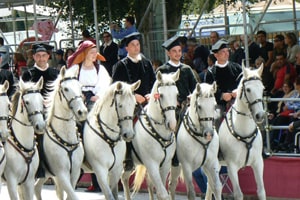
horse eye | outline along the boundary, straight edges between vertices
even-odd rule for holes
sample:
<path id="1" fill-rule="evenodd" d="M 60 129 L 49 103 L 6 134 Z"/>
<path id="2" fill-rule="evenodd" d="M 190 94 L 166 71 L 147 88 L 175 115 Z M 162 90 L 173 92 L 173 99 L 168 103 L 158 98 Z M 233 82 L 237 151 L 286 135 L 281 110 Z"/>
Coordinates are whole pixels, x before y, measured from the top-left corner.
<path id="1" fill-rule="evenodd" d="M 122 108 L 123 107 L 122 104 L 119 104 L 119 108 Z"/>
<path id="2" fill-rule="evenodd" d="M 68 88 L 64 88 L 64 91 L 67 92 L 70 90 Z"/>
<path id="3" fill-rule="evenodd" d="M 163 94 L 159 94 L 159 97 L 162 98 L 163 98 Z"/>
<path id="4" fill-rule="evenodd" d="M 25 101 L 25 104 L 28 105 L 29 105 L 29 101 Z"/>
<path id="5" fill-rule="evenodd" d="M 247 92 L 251 92 L 250 88 L 247 88 L 246 90 Z"/>

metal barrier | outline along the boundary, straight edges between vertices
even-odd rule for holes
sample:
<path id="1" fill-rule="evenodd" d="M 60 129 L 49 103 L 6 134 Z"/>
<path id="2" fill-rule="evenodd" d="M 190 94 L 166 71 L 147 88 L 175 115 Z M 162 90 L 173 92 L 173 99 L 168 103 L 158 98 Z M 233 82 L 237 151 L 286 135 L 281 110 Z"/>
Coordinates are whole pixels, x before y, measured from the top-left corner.
<path id="1" fill-rule="evenodd" d="M 296 146 L 299 146 L 298 141 L 296 144 L 296 142 L 300 136 L 300 132 L 299 132 L 296 134 L 294 139 L 295 139 L 294 145 L 295 145 L 294 149 L 294 153 L 281 153 L 279 152 L 273 153 L 271 149 L 270 140 L 270 131 L 273 130 L 283 130 L 281 129 L 287 130 L 289 126 L 278 126 L 270 125 L 269 122 L 268 115 L 269 114 L 265 115 L 265 127 L 266 134 L 267 150 L 273 154 L 271 155 L 283 156 L 287 156 L 300 157 L 300 153 L 297 151 Z M 268 108 L 268 103 L 272 102 L 287 101 L 300 101 L 300 98 L 273 98 L 266 96 L 264 96 L 264 107 L 267 108 Z"/>

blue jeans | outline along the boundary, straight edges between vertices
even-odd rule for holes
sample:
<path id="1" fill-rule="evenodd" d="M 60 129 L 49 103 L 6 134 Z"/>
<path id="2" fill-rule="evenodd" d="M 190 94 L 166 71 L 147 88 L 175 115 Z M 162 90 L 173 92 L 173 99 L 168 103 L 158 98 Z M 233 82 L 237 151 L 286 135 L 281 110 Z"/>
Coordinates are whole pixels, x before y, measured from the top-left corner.
<path id="1" fill-rule="evenodd" d="M 207 178 L 202 169 L 201 168 L 200 166 L 198 169 L 197 169 L 193 172 L 193 176 L 196 182 L 202 193 L 206 193 L 207 187 Z"/>

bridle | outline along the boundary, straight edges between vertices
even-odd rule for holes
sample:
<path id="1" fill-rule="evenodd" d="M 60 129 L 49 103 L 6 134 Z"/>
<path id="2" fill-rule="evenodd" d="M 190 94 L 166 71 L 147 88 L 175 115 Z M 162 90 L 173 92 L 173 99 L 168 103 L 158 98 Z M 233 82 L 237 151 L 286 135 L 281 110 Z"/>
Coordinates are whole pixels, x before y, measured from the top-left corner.
<path id="1" fill-rule="evenodd" d="M 255 77 L 251 77 L 247 79 L 244 79 L 242 82 L 242 84 L 241 93 L 239 98 L 241 99 L 243 95 L 245 96 L 247 105 L 248 105 L 248 108 L 252 114 L 252 106 L 258 103 L 263 102 L 263 99 L 261 98 L 255 100 L 251 102 L 250 101 L 245 88 L 245 83 L 250 81 L 254 81 L 258 80 L 261 81 L 261 78 L 254 76 Z M 245 113 L 240 112 L 235 109 L 237 108 L 232 108 L 238 113 L 236 114 L 240 114 L 246 116 L 248 115 Z"/>
<path id="2" fill-rule="evenodd" d="M 7 121 L 8 119 L 8 115 L 6 116 L 0 116 L 0 121 Z M 2 92 L 4 93 L 0 93 L 0 96 L 4 96 L 8 97 L 6 92 Z"/>
<path id="3" fill-rule="evenodd" d="M 38 110 L 31 112 L 29 112 L 29 110 L 26 104 L 25 102 L 24 104 L 24 96 L 28 94 L 40 93 L 40 90 L 27 90 L 29 91 L 25 91 L 21 96 L 23 103 L 21 109 L 21 114 L 23 111 L 23 107 L 25 107 L 29 121 L 31 122 L 31 117 L 35 115 L 42 114 L 43 116 L 43 110 Z M 32 124 L 27 124 L 21 121 L 14 116 L 10 116 L 10 118 L 16 121 L 24 126 L 32 126 Z"/>
<path id="4" fill-rule="evenodd" d="M 108 125 L 101 119 L 100 114 L 102 109 L 100 110 L 98 116 L 97 114 L 97 118 L 96 122 L 99 126 L 99 130 L 95 128 L 91 125 L 90 121 L 88 119 L 87 122 L 88 126 L 101 138 L 110 146 L 114 159 L 113 163 L 109 169 L 109 171 L 112 169 L 115 163 L 116 159 L 114 148 L 121 139 L 121 134 L 120 136 L 121 130 L 120 132 L 122 122 L 128 120 L 133 120 L 133 116 L 127 116 L 121 117 L 118 108 L 119 108 L 117 99 L 117 95 L 123 95 L 123 91 L 122 90 L 118 90 L 114 92 L 114 97 L 112 100 L 110 107 L 112 107 L 114 104 L 116 115 L 117 113 L 118 121 L 117 125 L 119 129 L 117 130 L 116 130 L 112 128 Z M 111 131 L 111 132 L 119 134 L 117 135 L 119 136 L 115 139 L 113 139 L 107 134 L 107 130 Z"/>
<path id="5" fill-rule="evenodd" d="M 159 97 L 157 100 L 159 104 L 161 111 L 161 113 L 163 117 L 163 121 L 164 122 L 160 123 L 155 120 L 151 118 L 156 124 L 163 124 L 166 120 L 166 112 L 174 110 L 175 112 L 176 108 L 175 106 L 171 106 L 163 107 L 161 102 L 161 98 L 160 97 L 164 96 L 163 95 L 159 93 L 159 89 L 160 87 L 175 86 L 176 88 L 176 84 L 175 82 L 171 82 L 169 83 L 158 83 L 157 88 L 157 94 Z"/>
<path id="6" fill-rule="evenodd" d="M 69 99 L 67 97 L 65 94 L 65 93 L 62 88 L 60 88 L 58 93 L 60 98 L 60 101 L 62 101 L 62 97 L 64 98 L 67 103 L 69 109 L 72 110 L 73 114 L 75 115 L 73 110 L 72 103 L 74 101 L 77 99 L 83 99 L 83 96 L 81 95 L 77 95 L 76 97 L 76 95 Z M 65 78 L 61 80 L 60 79 L 60 84 L 66 81 L 73 80 L 79 80 L 75 77 L 68 77 L 66 78 Z M 64 121 L 68 121 L 73 119 L 73 116 L 68 119 L 63 118 L 56 115 L 53 116 L 56 118 Z"/>

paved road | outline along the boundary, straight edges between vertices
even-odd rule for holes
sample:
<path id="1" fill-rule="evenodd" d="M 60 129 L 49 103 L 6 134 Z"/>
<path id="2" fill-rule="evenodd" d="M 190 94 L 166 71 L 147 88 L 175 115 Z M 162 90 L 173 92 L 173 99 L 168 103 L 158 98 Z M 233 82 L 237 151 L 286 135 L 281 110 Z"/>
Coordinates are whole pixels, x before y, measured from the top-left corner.
<path id="1" fill-rule="evenodd" d="M 77 194 L 80 200 L 105 200 L 104 195 L 101 193 L 90 193 L 84 192 L 85 188 L 78 188 L 76 191 Z M 53 185 L 44 185 L 44 187 L 42 191 L 42 194 L 43 200 L 55 200 L 57 199 Z M 2 186 L 0 197 L 1 200 L 9 200 L 9 198 L 7 190 L 5 183 Z M 149 198 L 147 193 L 139 193 L 132 199 L 135 200 L 148 200 Z M 176 195 L 176 200 L 185 200 L 187 199 L 185 195 Z M 119 198 L 120 200 L 124 200 L 125 199 L 123 193 L 124 192 L 119 192 Z M 199 199 L 200 199 L 200 197 L 196 197 Z"/>

